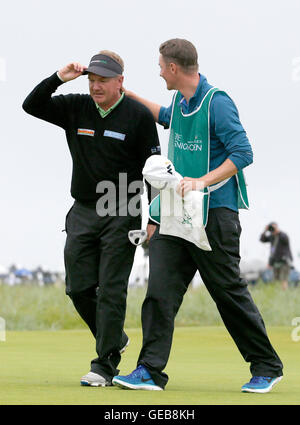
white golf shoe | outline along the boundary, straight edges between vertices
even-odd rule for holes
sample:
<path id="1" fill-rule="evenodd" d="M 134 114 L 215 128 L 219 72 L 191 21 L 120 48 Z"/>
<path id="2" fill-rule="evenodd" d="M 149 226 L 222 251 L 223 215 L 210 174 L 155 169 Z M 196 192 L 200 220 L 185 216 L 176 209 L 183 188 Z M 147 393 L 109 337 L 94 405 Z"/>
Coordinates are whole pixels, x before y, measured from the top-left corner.
<path id="1" fill-rule="evenodd" d="M 89 373 L 85 375 L 81 378 L 80 383 L 83 386 L 88 386 L 97 387 L 102 386 L 100 387 L 110 386 L 112 385 L 111 382 L 107 381 L 104 377 L 98 374 L 93 372 L 89 372 Z"/>
<path id="2" fill-rule="evenodd" d="M 99 374 L 90 371 L 90 372 L 85 375 L 81 378 L 80 383 L 82 386 L 86 386 L 99 387 L 99 386 L 103 387 L 108 386 L 112 386 L 112 383 L 106 380 L 104 377 Z M 122 348 L 120 350 L 120 354 L 123 354 L 128 346 L 130 342 L 130 339 L 126 336 L 127 340 L 123 342 L 124 344 Z"/>

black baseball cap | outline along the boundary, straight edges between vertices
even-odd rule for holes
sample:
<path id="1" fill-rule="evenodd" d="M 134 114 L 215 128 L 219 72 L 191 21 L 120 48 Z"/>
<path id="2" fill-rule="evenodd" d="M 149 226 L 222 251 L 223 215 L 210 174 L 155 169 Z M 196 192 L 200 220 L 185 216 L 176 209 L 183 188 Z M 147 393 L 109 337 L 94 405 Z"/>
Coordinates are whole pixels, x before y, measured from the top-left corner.
<path id="1" fill-rule="evenodd" d="M 122 66 L 116 61 L 110 57 L 106 55 L 102 54 L 96 54 L 91 59 L 88 68 L 81 74 L 85 75 L 89 73 L 93 73 L 100 76 L 107 77 L 115 77 L 119 75 L 122 75 L 123 71 Z"/>

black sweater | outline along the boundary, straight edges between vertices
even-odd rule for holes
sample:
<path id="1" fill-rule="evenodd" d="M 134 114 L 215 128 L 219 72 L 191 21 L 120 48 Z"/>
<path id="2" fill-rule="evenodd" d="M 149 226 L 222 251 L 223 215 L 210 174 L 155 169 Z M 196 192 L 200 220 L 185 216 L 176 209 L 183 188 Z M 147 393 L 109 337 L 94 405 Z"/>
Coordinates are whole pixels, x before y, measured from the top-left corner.
<path id="1" fill-rule="evenodd" d="M 65 130 L 67 140 L 73 163 L 71 194 L 74 199 L 83 202 L 94 202 L 101 196 L 96 191 L 97 184 L 102 181 L 112 181 L 116 186 L 118 196 L 119 184 L 119 173 L 127 173 L 127 186 L 134 181 L 142 181 L 142 169 L 147 158 L 153 154 L 160 153 L 159 141 L 155 122 L 151 113 L 145 106 L 125 96 L 116 108 L 105 118 L 101 117 L 91 96 L 86 94 L 75 94 L 51 96 L 62 83 L 56 73 L 43 81 L 28 95 L 23 104 L 23 109 L 29 114 L 59 126 Z"/>

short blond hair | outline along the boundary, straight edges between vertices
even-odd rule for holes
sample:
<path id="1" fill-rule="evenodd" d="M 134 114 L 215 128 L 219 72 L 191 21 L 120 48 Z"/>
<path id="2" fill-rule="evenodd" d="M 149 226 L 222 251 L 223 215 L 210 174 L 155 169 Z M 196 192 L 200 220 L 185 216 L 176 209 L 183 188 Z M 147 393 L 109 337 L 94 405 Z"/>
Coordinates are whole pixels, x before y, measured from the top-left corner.
<path id="1" fill-rule="evenodd" d="M 103 50 L 98 53 L 104 55 L 105 55 L 111 58 L 117 62 L 121 67 L 122 69 L 122 73 L 124 70 L 124 62 L 120 56 L 116 53 L 108 50 Z"/>

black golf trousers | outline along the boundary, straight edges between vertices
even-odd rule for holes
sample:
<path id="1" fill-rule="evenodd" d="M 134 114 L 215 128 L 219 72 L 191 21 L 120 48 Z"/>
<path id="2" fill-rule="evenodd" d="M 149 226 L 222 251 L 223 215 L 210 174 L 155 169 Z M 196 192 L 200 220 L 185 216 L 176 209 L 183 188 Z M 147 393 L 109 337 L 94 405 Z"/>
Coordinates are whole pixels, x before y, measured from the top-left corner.
<path id="1" fill-rule="evenodd" d="M 66 217 L 66 228 L 67 236 L 64 253 L 66 276 L 66 293 L 70 296 L 77 311 L 88 326 L 96 339 L 96 350 L 98 357 L 91 362 L 91 371 L 98 373 L 110 381 L 119 372 L 117 368 L 120 361 L 120 355 L 119 351 L 126 343 L 127 337 L 123 329 L 125 318 L 128 281 L 133 264 L 136 247 L 129 242 L 128 235 L 129 230 L 140 229 L 141 223 L 141 217 L 123 216 L 112 216 L 98 217 L 95 205 L 87 205 L 76 201 Z"/>
<path id="2" fill-rule="evenodd" d="M 206 231 L 212 250 L 208 251 L 201 250 L 193 244 L 177 237 L 161 235 L 157 229 L 150 241 L 149 247 L 150 269 L 148 288 L 142 309 L 143 345 L 137 362 L 146 366 L 156 384 L 164 388 L 168 380 L 167 374 L 163 372 L 168 360 L 171 348 L 174 328 L 174 320 L 182 302 L 185 293 L 195 273 L 198 269 L 205 285 L 216 305 L 226 327 L 246 362 L 250 362 L 250 370 L 253 375 L 276 377 L 282 375 L 282 364 L 268 338 L 263 320 L 247 288 L 247 283 L 240 277 L 239 264 L 240 260 L 239 247 L 239 241 L 241 230 L 238 213 L 226 208 L 218 208 L 209 210 L 209 217 Z"/>

